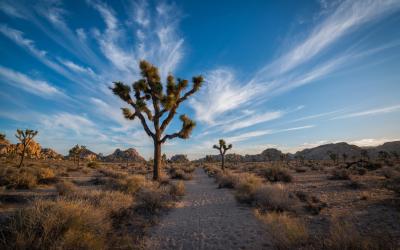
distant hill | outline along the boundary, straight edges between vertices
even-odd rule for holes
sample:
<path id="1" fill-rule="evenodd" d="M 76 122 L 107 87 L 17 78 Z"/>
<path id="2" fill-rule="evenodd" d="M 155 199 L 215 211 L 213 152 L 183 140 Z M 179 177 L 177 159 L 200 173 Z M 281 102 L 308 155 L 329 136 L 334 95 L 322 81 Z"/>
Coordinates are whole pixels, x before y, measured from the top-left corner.
<path id="1" fill-rule="evenodd" d="M 295 157 L 299 157 L 301 156 L 308 160 L 326 160 L 330 159 L 328 152 L 331 152 L 338 155 L 340 159 L 344 153 L 345 154 L 349 157 L 347 158 L 350 159 L 353 157 L 358 157 L 358 159 L 361 155 L 361 150 L 362 152 L 363 148 L 353 145 L 348 144 L 344 142 L 339 142 L 341 143 L 335 143 L 327 144 L 319 146 L 309 149 L 305 149 L 294 154 Z"/>
<path id="2" fill-rule="evenodd" d="M 322 145 L 312 148 L 306 149 L 299 151 L 294 154 L 284 154 L 280 151 L 273 148 L 269 148 L 263 151 L 259 154 L 251 155 L 227 154 L 224 159 L 228 162 L 263 162 L 280 160 L 282 155 L 284 155 L 291 159 L 295 157 L 303 157 L 308 160 L 326 160 L 330 159 L 328 152 L 330 152 L 338 155 L 339 159 L 342 159 L 342 155 L 346 154 L 349 160 L 360 158 L 362 150 L 366 150 L 369 156 L 373 159 L 378 158 L 378 151 L 385 151 L 392 155 L 396 154 L 400 156 L 400 141 L 391 141 L 375 147 L 361 147 L 343 142 L 337 143 L 333 143 Z M 220 155 L 207 155 L 206 157 L 196 160 L 198 161 L 215 162 L 220 161 Z"/>
<path id="3" fill-rule="evenodd" d="M 106 161 L 112 162 L 115 161 L 125 161 L 127 160 L 131 162 L 142 162 L 146 160 L 133 148 L 129 148 L 125 150 L 120 150 L 122 149 L 117 148 L 113 153 L 109 155 L 104 157 L 103 160 Z"/>

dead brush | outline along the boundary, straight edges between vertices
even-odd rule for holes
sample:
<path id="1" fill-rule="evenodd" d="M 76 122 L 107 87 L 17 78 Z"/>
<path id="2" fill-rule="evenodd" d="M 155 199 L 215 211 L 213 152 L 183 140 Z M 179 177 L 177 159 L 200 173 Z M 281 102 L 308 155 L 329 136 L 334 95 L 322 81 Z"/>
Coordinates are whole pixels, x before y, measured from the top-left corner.
<path id="1" fill-rule="evenodd" d="M 276 184 L 274 185 L 262 185 L 259 187 L 257 187 L 254 193 L 254 205 L 263 212 L 270 211 L 282 212 L 285 211 L 291 211 L 295 201 L 291 198 L 289 193 L 282 184 Z"/>
<path id="2" fill-rule="evenodd" d="M 285 213 L 278 213 L 274 212 L 266 213 L 262 213 L 256 210 L 256 216 L 268 226 L 268 230 L 272 236 L 272 242 L 274 246 L 274 249 L 298 249 L 306 245 L 309 238 L 308 231 L 303 221 L 297 218 L 290 216 Z"/>
<path id="3" fill-rule="evenodd" d="M 241 173 L 243 174 L 238 175 L 238 180 L 237 184 L 234 185 L 235 189 L 235 197 L 239 202 L 244 203 L 251 204 L 254 202 L 256 189 L 257 190 L 262 184 L 262 179 L 259 177 L 253 174 Z"/>
<path id="4" fill-rule="evenodd" d="M 266 179 L 271 182 L 291 182 L 293 179 L 292 175 L 290 174 L 289 170 L 286 169 L 281 167 L 267 167 L 259 169 L 259 174 Z"/>

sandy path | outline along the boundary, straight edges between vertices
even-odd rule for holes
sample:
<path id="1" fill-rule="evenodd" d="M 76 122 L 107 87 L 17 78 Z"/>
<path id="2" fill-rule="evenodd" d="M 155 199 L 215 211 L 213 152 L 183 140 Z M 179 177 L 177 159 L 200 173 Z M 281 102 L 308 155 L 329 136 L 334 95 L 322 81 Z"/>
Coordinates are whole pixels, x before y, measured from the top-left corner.
<path id="1" fill-rule="evenodd" d="M 148 249 L 239 249 L 269 249 L 270 245 L 267 239 L 266 231 L 263 225 L 254 216 L 250 208 L 241 205 L 236 202 L 230 190 L 226 189 L 218 189 L 213 179 L 208 177 L 202 169 L 196 169 L 193 180 L 185 182 L 186 190 L 186 194 L 182 202 L 161 219 L 160 223 L 151 232 L 147 242 Z"/>

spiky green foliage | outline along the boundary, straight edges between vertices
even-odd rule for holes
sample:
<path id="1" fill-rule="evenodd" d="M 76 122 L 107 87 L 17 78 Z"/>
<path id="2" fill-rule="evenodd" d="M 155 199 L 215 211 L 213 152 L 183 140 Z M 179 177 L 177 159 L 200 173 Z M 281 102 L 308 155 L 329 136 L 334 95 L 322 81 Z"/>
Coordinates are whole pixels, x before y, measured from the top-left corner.
<path id="1" fill-rule="evenodd" d="M 219 145 L 213 145 L 213 148 L 219 150 L 219 152 L 221 156 L 221 167 L 223 171 L 224 169 L 224 162 L 225 162 L 224 158 L 227 151 L 232 148 L 232 144 L 227 145 L 225 141 L 222 139 L 219 140 Z"/>
<path id="2" fill-rule="evenodd" d="M 86 146 L 79 146 L 78 144 L 76 145 L 72 148 L 69 151 L 70 156 L 72 156 L 75 164 L 76 161 L 78 166 L 79 166 L 81 155 L 86 149 Z"/>
<path id="3" fill-rule="evenodd" d="M 161 157 L 161 145 L 167 140 L 178 138 L 185 139 L 189 138 L 192 131 L 196 124 L 187 115 L 181 115 L 180 119 L 182 123 L 182 128 L 177 132 L 164 135 L 165 130 L 174 117 L 180 104 L 186 100 L 192 95 L 199 90 L 204 80 L 202 76 L 197 76 L 192 78 L 192 88 L 186 92 L 185 91 L 189 84 L 188 80 L 173 77 L 172 75 L 168 75 L 165 86 L 162 83 L 158 68 L 148 62 L 143 60 L 139 64 L 142 78 L 134 82 L 131 87 L 121 82 L 114 82 L 114 86 L 110 89 L 118 96 L 129 105 L 131 109 L 127 108 L 122 108 L 122 113 L 125 118 L 131 120 L 138 118 L 148 136 L 152 137 L 155 145 L 154 167 L 155 169 L 153 176 L 154 180 L 158 178 L 158 167 Z M 152 129 L 147 122 L 153 122 Z M 150 104 L 153 108 L 148 108 Z"/>
<path id="4" fill-rule="evenodd" d="M 17 131 L 15 135 L 22 145 L 21 157 L 20 162 L 18 167 L 21 167 L 23 163 L 24 158 L 26 151 L 26 150 L 32 141 L 34 137 L 38 134 L 38 131 L 31 130 L 29 129 L 23 130 L 17 129 Z"/>

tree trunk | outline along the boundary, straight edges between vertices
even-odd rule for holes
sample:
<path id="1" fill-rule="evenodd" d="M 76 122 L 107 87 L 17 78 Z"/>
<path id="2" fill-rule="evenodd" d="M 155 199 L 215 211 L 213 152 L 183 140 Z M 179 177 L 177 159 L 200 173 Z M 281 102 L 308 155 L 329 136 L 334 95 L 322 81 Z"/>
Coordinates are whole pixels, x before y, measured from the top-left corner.
<path id="1" fill-rule="evenodd" d="M 20 161 L 18 168 L 20 168 L 22 166 L 24 158 L 25 153 L 25 149 L 26 147 L 27 146 L 23 145 L 23 148 Z"/>
<path id="2" fill-rule="evenodd" d="M 225 162 L 224 158 L 224 154 L 222 154 L 221 157 L 221 167 L 224 172 L 225 167 L 224 169 L 224 162 Z"/>
<path id="3" fill-rule="evenodd" d="M 154 143 L 154 151 L 153 168 L 153 180 L 158 180 L 160 172 L 161 162 L 161 143 L 156 140 Z"/>
<path id="4" fill-rule="evenodd" d="M 80 165 L 80 156 L 78 156 L 77 158 L 78 168 Z"/>

